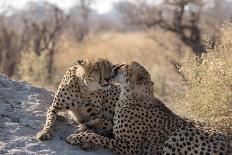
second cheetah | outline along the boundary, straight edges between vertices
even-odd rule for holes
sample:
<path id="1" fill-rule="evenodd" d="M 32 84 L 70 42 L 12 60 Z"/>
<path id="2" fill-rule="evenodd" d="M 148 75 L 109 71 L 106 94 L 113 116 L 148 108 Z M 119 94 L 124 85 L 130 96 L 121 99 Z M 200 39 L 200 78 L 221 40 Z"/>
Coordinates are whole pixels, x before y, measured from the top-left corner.
<path id="1" fill-rule="evenodd" d="M 105 148 L 112 150 L 117 153 L 123 155 L 163 155 L 161 154 L 170 155 L 184 154 L 189 155 L 207 154 L 212 155 L 231 155 L 231 147 L 228 138 L 224 135 L 213 130 L 200 125 L 196 122 L 190 121 L 175 114 L 163 104 L 164 103 L 157 98 L 153 96 L 153 82 L 152 82 L 149 74 L 146 69 L 136 62 L 129 62 L 131 63 L 122 64 L 113 68 L 112 74 L 112 80 L 120 84 L 121 90 L 120 98 L 116 105 L 115 110 L 113 130 L 114 138 L 110 139 L 101 135 L 88 131 L 70 135 L 66 140 L 68 143 L 75 144 L 89 143 L 99 145 Z"/>

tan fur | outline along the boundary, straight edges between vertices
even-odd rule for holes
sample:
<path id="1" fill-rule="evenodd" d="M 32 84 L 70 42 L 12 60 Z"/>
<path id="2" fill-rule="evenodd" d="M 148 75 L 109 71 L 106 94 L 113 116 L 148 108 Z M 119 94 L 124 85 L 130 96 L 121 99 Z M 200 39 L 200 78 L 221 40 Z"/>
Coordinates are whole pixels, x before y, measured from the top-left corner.
<path id="1" fill-rule="evenodd" d="M 106 76 L 110 75 L 112 67 L 113 66 L 109 60 L 100 58 L 98 59 L 90 59 L 79 61 L 68 70 L 65 74 L 60 84 L 56 93 L 52 104 L 50 108 L 48 109 L 46 123 L 44 126 L 43 130 L 38 133 L 36 137 L 37 139 L 42 140 L 51 139 L 52 133 L 58 112 L 62 110 L 66 110 L 70 112 L 75 121 L 81 124 L 80 127 L 81 127 L 80 131 L 83 131 L 87 129 L 86 123 L 95 131 L 100 134 L 104 134 L 106 131 L 109 132 L 112 130 L 112 122 L 114 111 L 115 104 L 118 99 L 120 92 L 119 86 L 112 84 L 105 86 L 104 90 L 95 90 L 89 89 L 95 87 L 101 88 L 102 84 L 107 77 Z M 92 85 L 91 87 L 88 86 Z"/>
<path id="2" fill-rule="evenodd" d="M 230 155 L 232 150 L 229 142 L 225 135 L 203 126 L 197 122 L 190 121 L 180 117 L 167 108 L 164 103 L 157 98 L 153 96 L 152 82 L 149 73 L 141 65 L 136 62 L 132 62 L 124 64 L 115 67 L 112 72 L 112 80 L 115 82 L 120 83 L 121 91 L 120 98 L 117 103 L 115 109 L 113 132 L 115 138 L 111 139 L 92 132 L 83 132 L 69 136 L 66 142 L 73 144 L 78 144 L 89 143 L 99 145 L 122 155 L 173 155 L 179 155 L 183 154 L 190 155 L 206 154 L 213 155 Z"/>

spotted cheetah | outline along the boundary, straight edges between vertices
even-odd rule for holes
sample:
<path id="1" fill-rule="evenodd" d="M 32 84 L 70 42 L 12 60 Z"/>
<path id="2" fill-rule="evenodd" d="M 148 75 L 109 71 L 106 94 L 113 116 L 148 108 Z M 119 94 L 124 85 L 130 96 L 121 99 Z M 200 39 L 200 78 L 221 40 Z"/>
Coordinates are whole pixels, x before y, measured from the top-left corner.
<path id="1" fill-rule="evenodd" d="M 112 121 L 114 113 L 115 102 L 119 99 L 120 91 L 120 87 L 115 84 L 109 84 L 105 79 L 109 78 L 110 73 L 113 66 L 109 60 L 100 58 L 98 59 L 90 59 L 78 61 L 77 63 L 70 67 L 68 71 L 65 74 L 58 88 L 58 90 L 54 97 L 53 102 L 49 109 L 48 108 L 46 123 L 43 128 L 36 136 L 37 139 L 42 140 L 47 140 L 52 138 L 52 133 L 58 112 L 62 110 L 66 110 L 69 111 L 73 119 L 80 124 L 79 127 L 80 127 L 79 131 L 83 131 L 90 127 L 93 130 L 97 133 L 112 136 Z M 98 90 L 97 86 L 101 86 L 102 90 Z"/>
<path id="2" fill-rule="evenodd" d="M 67 142 L 71 144 L 92 143 L 111 150 L 119 154 L 124 155 L 159 155 L 163 154 L 168 155 L 179 155 L 183 154 L 190 155 L 206 154 L 213 155 L 229 155 L 232 153 L 230 144 L 225 135 L 214 131 L 203 126 L 196 122 L 190 121 L 179 116 L 173 113 L 170 109 L 166 107 L 164 103 L 153 95 L 153 83 L 149 74 L 146 69 L 136 62 L 131 62 L 114 67 L 112 73 L 112 80 L 120 84 L 121 90 L 120 98 L 116 104 L 115 110 L 113 130 L 114 138 L 111 139 L 90 131 L 81 132 L 77 134 L 70 135 L 66 140 Z"/>

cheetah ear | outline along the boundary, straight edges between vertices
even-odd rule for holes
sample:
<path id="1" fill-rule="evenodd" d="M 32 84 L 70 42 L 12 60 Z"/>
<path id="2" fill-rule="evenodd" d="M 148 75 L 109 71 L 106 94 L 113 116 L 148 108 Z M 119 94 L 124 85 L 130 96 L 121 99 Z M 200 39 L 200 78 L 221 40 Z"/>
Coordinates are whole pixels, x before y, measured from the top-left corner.
<path id="1" fill-rule="evenodd" d="M 86 69 L 87 65 L 87 64 L 86 60 L 78 60 L 77 62 L 82 68 Z"/>
<path id="2" fill-rule="evenodd" d="M 136 78 L 138 79 L 136 79 L 137 83 L 138 84 L 142 84 L 142 83 L 144 80 L 144 76 L 142 74 L 138 74 Z"/>
<path id="3" fill-rule="evenodd" d="M 137 84 L 143 84 L 147 82 L 148 81 L 147 77 L 144 76 L 144 74 L 138 74 L 137 77 L 136 82 L 137 80 Z"/>
<path id="4" fill-rule="evenodd" d="M 154 86 L 154 82 L 152 80 L 151 82 L 152 86 Z"/>
<path id="5" fill-rule="evenodd" d="M 82 65 L 84 64 L 84 60 L 77 60 L 77 64 Z"/>

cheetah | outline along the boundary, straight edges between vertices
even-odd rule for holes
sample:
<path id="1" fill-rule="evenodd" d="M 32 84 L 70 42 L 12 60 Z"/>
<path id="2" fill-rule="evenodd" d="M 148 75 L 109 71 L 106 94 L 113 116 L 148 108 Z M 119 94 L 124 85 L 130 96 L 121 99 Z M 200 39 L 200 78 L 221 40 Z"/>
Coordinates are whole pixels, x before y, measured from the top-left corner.
<path id="1" fill-rule="evenodd" d="M 136 62 L 124 63 L 113 68 L 111 78 L 113 82 L 119 83 L 121 89 L 121 93 L 118 102 L 116 103 L 115 112 L 113 123 L 113 130 L 114 138 L 109 138 L 90 131 L 81 132 L 79 133 L 70 135 L 66 140 L 69 144 L 76 144 L 89 143 L 101 146 L 111 150 L 118 154 L 125 155 L 159 155 L 163 154 L 168 155 L 179 155 L 183 154 L 190 155 L 206 154 L 213 155 L 229 155 L 232 153 L 230 144 L 225 135 L 204 127 L 198 123 L 181 117 L 175 114 L 168 108 L 167 108 L 163 102 L 154 96 L 153 83 L 149 74 L 146 69 Z"/>
<path id="2" fill-rule="evenodd" d="M 116 103 L 119 98 L 120 92 L 120 87 L 116 84 L 109 84 L 105 79 L 109 78 L 110 73 L 113 65 L 109 60 L 101 58 L 96 59 L 92 59 L 82 60 L 77 61 L 77 63 L 70 67 L 63 77 L 62 81 L 59 86 L 57 92 L 54 97 L 53 102 L 49 109 L 48 109 L 46 122 L 43 128 L 43 130 L 37 133 L 36 138 L 39 140 L 48 140 L 52 138 L 52 133 L 54 128 L 54 124 L 59 111 L 64 110 L 69 111 L 72 117 L 76 122 L 80 124 L 79 129 L 75 132 L 83 131 L 89 129 L 93 130 L 97 133 L 107 135 L 108 137 L 112 136 L 112 121 L 114 113 L 114 108 Z M 97 89 L 98 84 L 102 89 L 100 90 Z"/>

